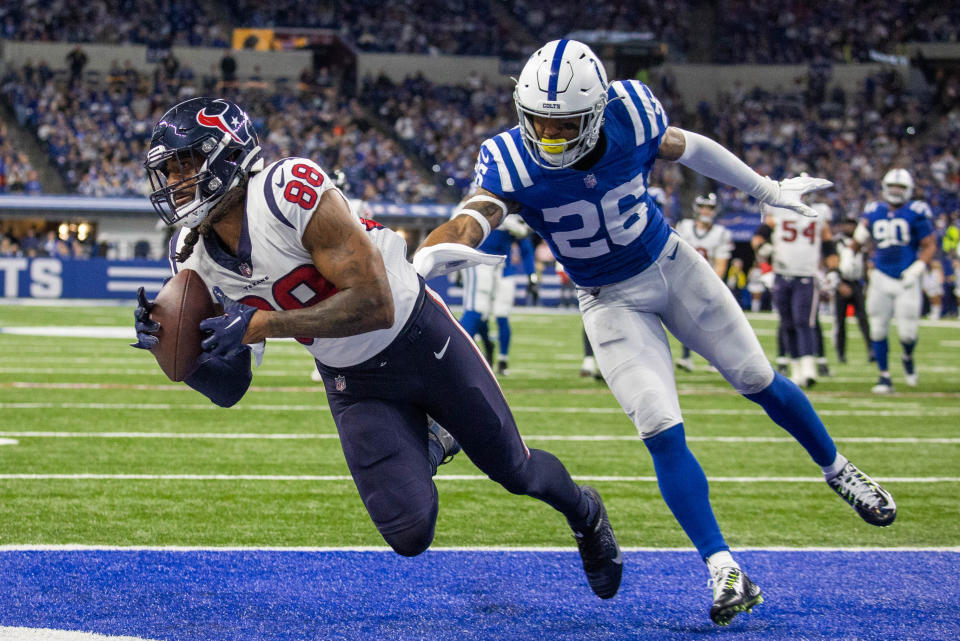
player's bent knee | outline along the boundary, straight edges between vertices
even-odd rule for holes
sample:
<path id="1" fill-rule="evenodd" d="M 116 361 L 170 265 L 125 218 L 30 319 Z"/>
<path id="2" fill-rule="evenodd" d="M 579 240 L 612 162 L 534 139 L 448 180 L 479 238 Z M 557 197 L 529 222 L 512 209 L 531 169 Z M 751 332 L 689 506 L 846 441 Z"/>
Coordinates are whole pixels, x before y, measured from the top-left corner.
<path id="1" fill-rule="evenodd" d="M 434 537 L 435 527 L 435 517 L 425 517 L 416 521 L 399 531 L 388 533 L 381 532 L 384 539 L 397 554 L 408 557 L 416 556 L 427 550 L 431 544 Z"/>

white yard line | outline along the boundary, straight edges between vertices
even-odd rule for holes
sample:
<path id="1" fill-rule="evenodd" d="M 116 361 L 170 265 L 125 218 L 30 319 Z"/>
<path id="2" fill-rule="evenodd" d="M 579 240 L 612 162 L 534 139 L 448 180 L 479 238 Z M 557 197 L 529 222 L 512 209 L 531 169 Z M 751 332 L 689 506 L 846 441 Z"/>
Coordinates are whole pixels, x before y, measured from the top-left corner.
<path id="1" fill-rule="evenodd" d="M 165 481 L 224 481 L 335 482 L 354 481 L 350 475 L 228 475 L 212 474 L 208 475 L 196 474 L 100 474 L 92 473 L 70 474 L 51 474 L 8 473 L 0 475 L 0 480 L 138 480 Z M 823 477 L 765 477 L 708 477 L 709 482 L 720 483 L 824 483 Z M 601 476 L 582 475 L 573 477 L 575 481 L 593 482 L 604 482 L 657 483 L 656 476 Z M 879 482 L 892 483 L 960 483 L 960 477 L 885 477 L 874 479 Z M 439 481 L 459 482 L 490 481 L 489 477 L 485 475 L 436 475 L 435 479 Z"/>
<path id="2" fill-rule="evenodd" d="M 0 445 L 5 438 L 69 438 L 128 439 L 198 439 L 221 440 L 319 440 L 338 439 L 339 435 L 335 433 L 228 433 L 206 432 L 133 432 L 115 431 L 107 432 L 35 431 L 0 431 Z M 834 441 L 846 443 L 896 444 L 960 444 L 960 438 L 934 437 L 836 437 Z M 567 441 L 572 442 L 641 441 L 639 435 L 547 435 L 523 434 L 524 441 Z M 796 440 L 788 436 L 688 436 L 686 440 L 692 442 L 739 443 L 792 443 Z"/>
<path id="3" fill-rule="evenodd" d="M 38 410 L 53 409 L 124 410 L 179 411 L 183 410 L 198 411 L 223 411 L 213 404 L 133 403 L 90 403 L 10 402 L 0 404 L 0 409 Z M 895 410 L 870 410 L 866 409 L 844 410 L 834 410 L 826 409 L 818 410 L 818 414 L 822 416 L 879 417 L 950 417 L 960 415 L 960 407 L 952 408 L 931 408 Z M 620 408 L 524 406 L 510 406 L 513 413 L 560 414 L 597 414 L 618 415 L 624 412 Z M 244 404 L 232 408 L 238 411 L 329 411 L 329 407 L 322 404 L 298 405 L 263 404 Z M 766 416 L 762 409 L 751 409 L 731 408 L 727 409 L 688 409 L 683 412 L 688 415 L 719 416 L 742 416 L 747 415 Z"/>

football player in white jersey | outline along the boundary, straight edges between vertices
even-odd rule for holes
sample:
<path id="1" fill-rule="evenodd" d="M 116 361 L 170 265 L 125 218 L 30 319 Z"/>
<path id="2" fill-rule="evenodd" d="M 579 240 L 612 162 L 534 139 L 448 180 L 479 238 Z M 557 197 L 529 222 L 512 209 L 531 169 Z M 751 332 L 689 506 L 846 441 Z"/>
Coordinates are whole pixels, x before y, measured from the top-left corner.
<path id="1" fill-rule="evenodd" d="M 576 485 L 561 462 L 548 452 L 526 448 L 495 378 L 473 342 L 406 259 L 406 244 L 398 234 L 352 214 L 346 199 L 319 165 L 306 158 L 286 158 L 264 166 L 256 133 L 247 114 L 237 104 L 221 99 L 193 98 L 171 108 L 155 126 L 145 164 L 155 190 L 150 199 L 164 223 L 184 225 L 171 241 L 171 267 L 196 270 L 223 307 L 224 314 L 201 322 L 203 354 L 185 382 L 220 405 L 231 405 L 241 399 L 250 382 L 250 345 L 274 337 L 295 337 L 315 357 L 348 466 L 366 509 L 386 542 L 401 556 L 420 555 L 433 541 L 439 498 L 431 475 L 449 452 L 448 443 L 437 443 L 428 437 L 427 414 L 445 426 L 479 469 L 513 493 L 532 495 L 564 514 L 573 529 L 591 589 L 602 598 L 613 597 L 619 586 L 623 560 L 597 491 Z M 148 317 L 151 304 L 140 289 L 135 317 L 139 348 L 156 346 L 158 325 Z"/>
<path id="2" fill-rule="evenodd" d="M 715 223 L 718 205 L 717 197 L 713 192 L 705 196 L 697 196 L 694 203 L 695 218 L 687 218 L 680 221 L 676 227 L 677 233 L 709 262 L 721 280 L 725 280 L 730 258 L 733 251 L 733 241 L 729 230 L 722 225 Z M 687 371 L 693 371 L 694 367 L 690 349 L 685 343 L 682 347 L 682 356 L 677 362 L 678 366 Z"/>
<path id="3" fill-rule="evenodd" d="M 786 349 L 790 355 L 792 369 L 791 378 L 797 385 L 809 387 L 816 383 L 818 341 L 817 314 L 819 306 L 818 272 L 822 256 L 828 270 L 836 270 L 838 262 L 830 226 L 832 211 L 826 203 L 815 203 L 811 206 L 817 213 L 817 218 L 810 218 L 787 209 L 763 205 L 764 223 L 757 231 L 752 242 L 758 252 L 762 252 L 762 243 L 771 242 L 774 276 L 773 305 L 778 312 Z"/>
<path id="4" fill-rule="evenodd" d="M 896 515 L 892 497 L 839 453 L 802 389 L 772 369 L 750 325 L 728 289 L 700 254 L 671 230 L 647 188 L 652 165 L 659 158 L 680 163 L 711 178 L 733 186 L 766 203 L 817 217 L 800 199 L 804 193 L 830 186 L 829 181 L 804 177 L 778 181 L 761 176 L 719 144 L 698 134 L 668 126 L 667 116 L 649 88 L 638 80 L 608 82 L 603 64 L 585 44 L 564 38 L 540 47 L 523 66 L 514 94 L 520 125 L 484 141 L 479 151 L 476 175 L 477 191 L 460 205 L 460 214 L 431 232 L 414 257 L 415 264 L 437 263 L 450 246 L 476 247 L 507 213 L 516 212 L 544 239 L 578 287 L 579 303 L 598 365 L 612 392 L 634 423 L 653 459 L 661 494 L 710 570 L 714 583 L 711 619 L 721 626 L 762 601 L 761 591 L 742 571 L 725 542 L 710 506 L 707 478 L 687 445 L 665 328 L 704 357 L 742 394 L 763 407 L 771 418 L 795 437 L 821 468 L 830 487 L 873 525 L 889 525 Z"/>

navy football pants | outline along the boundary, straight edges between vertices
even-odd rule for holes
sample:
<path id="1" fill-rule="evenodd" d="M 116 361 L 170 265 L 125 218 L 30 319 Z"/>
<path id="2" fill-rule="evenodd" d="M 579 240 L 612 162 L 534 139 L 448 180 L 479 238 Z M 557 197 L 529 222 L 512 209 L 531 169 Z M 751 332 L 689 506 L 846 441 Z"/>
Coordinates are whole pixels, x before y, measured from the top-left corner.
<path id="1" fill-rule="evenodd" d="M 590 503 L 559 460 L 546 451 L 526 449 L 498 383 L 474 343 L 442 303 L 435 301 L 429 293 L 421 293 L 421 299 L 403 330 L 389 347 L 367 362 L 345 368 L 330 368 L 318 363 L 348 466 L 367 510 L 384 539 L 398 553 L 409 557 L 424 551 L 432 541 L 438 508 L 438 498 L 427 453 L 427 413 L 457 438 L 465 454 L 484 473 L 513 493 L 530 495 L 548 503 L 575 524 L 586 521 Z"/>

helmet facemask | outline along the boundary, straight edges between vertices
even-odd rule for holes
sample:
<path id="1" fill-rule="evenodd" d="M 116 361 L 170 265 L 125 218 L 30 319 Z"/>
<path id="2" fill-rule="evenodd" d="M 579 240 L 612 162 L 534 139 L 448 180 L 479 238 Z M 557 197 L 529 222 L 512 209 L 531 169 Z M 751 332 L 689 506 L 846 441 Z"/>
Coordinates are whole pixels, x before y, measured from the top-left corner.
<path id="1" fill-rule="evenodd" d="M 515 101 L 523 141 L 535 162 L 542 167 L 549 169 L 563 169 L 571 166 L 588 154 L 597 144 L 603 120 L 603 113 L 606 106 L 606 95 L 589 110 L 571 113 L 547 112 L 530 108 L 522 104 L 515 91 Z M 534 117 L 557 120 L 579 119 L 579 134 L 571 139 L 549 139 L 538 137 L 534 124 Z"/>

